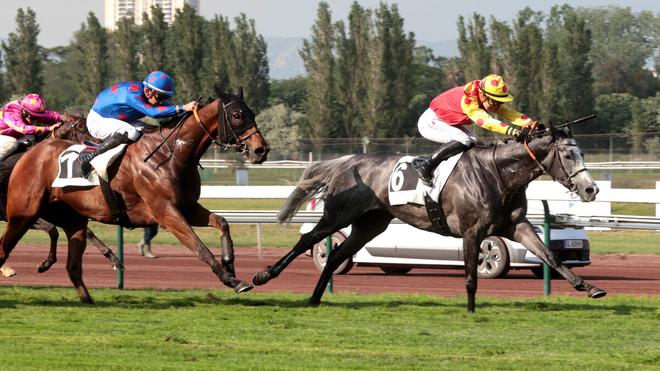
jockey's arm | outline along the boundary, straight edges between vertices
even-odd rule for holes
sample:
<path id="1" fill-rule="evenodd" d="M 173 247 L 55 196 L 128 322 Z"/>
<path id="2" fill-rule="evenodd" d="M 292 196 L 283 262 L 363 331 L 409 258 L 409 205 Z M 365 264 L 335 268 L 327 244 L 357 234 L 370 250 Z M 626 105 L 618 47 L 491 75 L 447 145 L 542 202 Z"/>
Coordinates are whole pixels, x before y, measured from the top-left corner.
<path id="1" fill-rule="evenodd" d="M 6 125 L 13 130 L 19 133 L 26 134 L 30 134 L 41 135 L 46 133 L 50 131 L 50 128 L 47 126 L 40 126 L 27 124 L 24 120 L 19 111 L 5 111 L 3 114 L 3 118 Z"/>
<path id="2" fill-rule="evenodd" d="M 502 104 L 496 112 L 497 114 L 508 122 L 520 127 L 525 127 L 530 125 L 534 123 L 532 119 L 523 114 Z"/>
<path id="3" fill-rule="evenodd" d="M 143 115 L 155 118 L 162 118 L 169 117 L 173 116 L 179 112 L 183 111 L 183 107 L 180 105 L 169 105 L 169 104 L 157 106 L 152 105 L 147 102 L 141 101 L 134 99 L 129 102 L 130 106 L 134 109 L 142 113 Z"/>
<path id="4" fill-rule="evenodd" d="M 518 130 L 504 122 L 493 117 L 486 111 L 480 107 L 474 102 L 466 105 L 463 101 L 462 106 L 463 112 L 477 125 L 490 131 L 505 135 L 515 135 Z"/>

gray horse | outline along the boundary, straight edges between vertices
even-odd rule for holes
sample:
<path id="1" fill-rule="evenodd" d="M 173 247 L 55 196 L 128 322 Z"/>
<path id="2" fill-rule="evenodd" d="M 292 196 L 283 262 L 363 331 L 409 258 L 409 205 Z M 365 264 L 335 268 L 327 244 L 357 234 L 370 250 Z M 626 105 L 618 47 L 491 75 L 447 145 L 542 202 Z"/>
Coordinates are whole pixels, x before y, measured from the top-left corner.
<path id="1" fill-rule="evenodd" d="M 310 300 L 310 304 L 318 305 L 332 273 L 345 260 L 354 254 L 369 241 L 385 230 L 392 219 L 396 218 L 417 228 L 463 238 L 466 286 L 468 297 L 467 310 L 474 313 L 477 287 L 477 270 L 480 242 L 488 236 L 501 236 L 519 242 L 561 274 L 577 291 L 586 291 L 591 298 L 606 296 L 605 291 L 587 283 L 560 262 L 556 261 L 548 247 L 541 241 L 526 217 L 527 203 L 525 191 L 528 184 L 545 173 L 585 201 L 593 201 L 599 189 L 585 167 L 581 152 L 569 129 L 552 127 L 548 130 L 535 131 L 525 143 L 514 142 L 475 147 L 462 155 L 437 200 L 444 229 L 439 228 L 424 206 L 408 205 L 391 206 L 388 200 L 389 177 L 400 156 L 384 155 L 352 155 L 312 164 L 305 171 L 300 181 L 281 210 L 278 218 L 281 223 L 289 220 L 303 204 L 319 193 L 325 201 L 324 214 L 313 230 L 303 235 L 293 248 L 273 266 L 256 273 L 253 279 L 254 284 L 261 285 L 278 276 L 292 260 L 335 232 L 351 224 L 351 235 L 331 253 Z"/>

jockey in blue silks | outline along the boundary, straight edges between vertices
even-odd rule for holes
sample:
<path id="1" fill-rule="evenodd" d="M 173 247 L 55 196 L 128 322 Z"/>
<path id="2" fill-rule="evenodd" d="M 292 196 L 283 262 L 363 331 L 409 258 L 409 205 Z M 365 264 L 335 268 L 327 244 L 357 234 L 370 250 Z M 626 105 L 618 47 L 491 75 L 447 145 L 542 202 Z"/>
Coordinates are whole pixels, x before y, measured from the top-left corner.
<path id="1" fill-rule="evenodd" d="M 87 117 L 87 128 L 92 136 L 103 141 L 93 152 L 84 152 L 81 156 L 81 173 L 85 178 L 91 170 L 90 161 L 96 156 L 124 143 L 131 143 L 139 139 L 141 133 L 138 127 L 144 124 L 138 120 L 146 116 L 157 118 L 161 118 L 173 116 L 182 111 L 190 112 L 197 107 L 197 101 L 192 101 L 184 105 L 171 105 L 166 101 L 175 94 L 173 81 L 165 72 L 155 71 L 148 74 L 144 81 L 121 82 L 110 87 L 99 94 Z"/>

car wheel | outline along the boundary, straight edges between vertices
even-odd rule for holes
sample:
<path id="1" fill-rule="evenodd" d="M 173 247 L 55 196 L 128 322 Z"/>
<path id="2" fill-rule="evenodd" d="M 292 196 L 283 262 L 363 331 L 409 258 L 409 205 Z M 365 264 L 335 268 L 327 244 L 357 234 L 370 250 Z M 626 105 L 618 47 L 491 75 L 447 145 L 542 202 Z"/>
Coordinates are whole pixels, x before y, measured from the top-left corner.
<path id="1" fill-rule="evenodd" d="M 408 273 L 412 269 L 411 267 L 403 266 L 382 266 L 378 267 L 386 274 L 391 275 L 404 275 Z"/>
<path id="2" fill-rule="evenodd" d="M 510 268 L 509 263 L 509 253 L 505 242 L 500 237 L 489 237 L 481 242 L 477 269 L 479 278 L 493 278 L 502 277 L 506 275 Z"/>
<path id="3" fill-rule="evenodd" d="M 327 259 L 326 248 L 326 239 L 324 239 L 313 246 L 312 252 L 312 256 L 314 264 L 319 271 L 323 271 L 325 267 Z M 352 269 L 353 265 L 352 258 L 349 258 L 340 264 L 334 272 L 334 274 L 346 274 Z M 346 239 L 344 235 L 339 232 L 335 232 L 331 238 L 332 249 L 334 249 Z"/>
<path id="4" fill-rule="evenodd" d="M 532 272 L 536 278 L 542 279 L 544 278 L 543 273 L 544 271 L 543 266 L 531 268 Z M 550 273 L 551 279 L 555 279 L 560 277 L 560 276 L 559 272 L 554 269 L 550 268 Z"/>

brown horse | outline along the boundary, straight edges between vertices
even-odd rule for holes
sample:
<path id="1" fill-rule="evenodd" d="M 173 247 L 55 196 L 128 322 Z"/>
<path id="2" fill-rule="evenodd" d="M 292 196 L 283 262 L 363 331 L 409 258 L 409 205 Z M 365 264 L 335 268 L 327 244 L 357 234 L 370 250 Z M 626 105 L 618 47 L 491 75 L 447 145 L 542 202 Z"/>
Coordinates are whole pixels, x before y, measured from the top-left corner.
<path id="1" fill-rule="evenodd" d="M 203 261 L 210 266 L 213 273 L 226 285 L 238 292 L 250 290 L 254 286 L 235 277 L 233 245 L 228 224 L 224 218 L 212 213 L 197 202 L 200 194 L 201 182 L 196 166 L 204 153 L 212 143 L 227 149 L 233 148 L 253 163 L 261 163 L 266 160 L 269 147 L 256 126 L 254 114 L 244 101 L 242 91 L 238 95 L 226 94 L 216 89 L 219 98 L 200 108 L 198 112 L 178 122 L 174 120 L 161 126 L 160 130 L 144 133 L 140 140 L 128 146 L 124 155 L 108 169 L 111 187 L 123 207 L 130 226 L 141 227 L 157 224 L 166 228 Z M 58 156 L 73 142 L 54 139 L 42 143 L 27 153 L 17 164 L 10 178 L 7 208 L 7 227 L 0 241 L 0 264 L 4 262 L 8 255 L 30 226 L 41 216 L 64 229 L 69 242 L 67 272 L 83 303 L 94 303 L 82 279 L 82 256 L 84 252 L 88 218 L 111 224 L 118 224 L 99 187 L 51 188 L 58 171 Z M 220 231 L 222 250 L 221 264 L 195 233 L 191 226 L 212 226 Z M 41 171 L 34 172 L 35 165 L 41 166 Z M 153 151 L 153 156 L 146 158 Z"/>
<path id="2" fill-rule="evenodd" d="M 72 140 L 78 142 L 95 139 L 89 133 L 86 128 L 84 117 L 64 114 L 62 125 L 51 133 L 50 138 L 56 138 Z M 1 220 L 6 220 L 4 206 L 6 203 L 6 195 L 9 177 L 14 166 L 23 154 L 37 144 L 48 137 L 36 137 L 34 141 L 21 143 L 17 152 L 9 157 L 0 164 L 0 194 L 2 198 L 1 204 L 0 217 Z M 40 217 L 31 228 L 44 231 L 50 236 L 50 247 L 48 257 L 38 266 L 37 271 L 42 273 L 50 269 L 57 261 L 57 243 L 59 236 L 56 226 Z M 87 239 L 111 262 L 113 269 L 118 270 L 124 269 L 123 264 L 107 245 L 95 235 L 91 229 L 88 229 Z"/>

